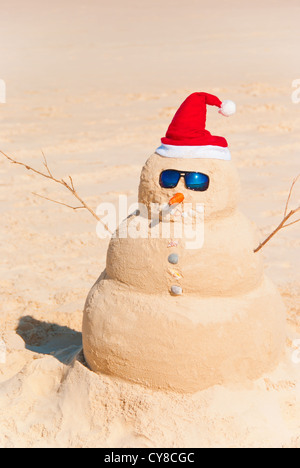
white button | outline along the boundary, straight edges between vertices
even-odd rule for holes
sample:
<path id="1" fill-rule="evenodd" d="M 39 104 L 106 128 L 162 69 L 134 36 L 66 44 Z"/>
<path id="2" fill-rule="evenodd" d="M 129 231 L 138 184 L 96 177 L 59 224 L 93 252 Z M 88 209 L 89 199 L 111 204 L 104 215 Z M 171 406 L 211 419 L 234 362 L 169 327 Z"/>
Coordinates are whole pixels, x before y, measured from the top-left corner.
<path id="1" fill-rule="evenodd" d="M 172 294 L 177 295 L 181 295 L 182 293 L 182 288 L 180 286 L 174 285 L 171 288 L 171 290 Z"/>

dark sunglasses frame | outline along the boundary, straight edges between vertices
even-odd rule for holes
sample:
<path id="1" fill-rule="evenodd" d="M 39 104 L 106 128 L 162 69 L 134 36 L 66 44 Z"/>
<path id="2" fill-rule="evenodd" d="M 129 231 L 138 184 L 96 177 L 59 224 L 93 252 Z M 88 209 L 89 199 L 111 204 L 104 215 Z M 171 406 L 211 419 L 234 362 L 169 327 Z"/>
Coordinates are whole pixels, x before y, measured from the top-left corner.
<path id="1" fill-rule="evenodd" d="M 184 177 L 185 183 L 186 188 L 190 190 L 199 191 L 203 191 L 201 192 L 208 190 L 210 183 L 210 177 L 205 174 L 200 172 L 192 171 L 183 171 L 172 169 L 167 169 L 161 172 L 159 182 L 161 187 L 164 188 L 168 189 L 175 188 L 178 184 L 181 178 Z M 200 189 L 188 187 L 186 183 L 186 176 L 190 174 L 198 174 L 203 175 L 208 178 L 208 184 L 206 188 L 202 190 Z M 177 184 L 172 187 L 164 187 L 162 184 L 162 174 L 167 171 L 172 171 L 178 173 L 179 176 Z"/>

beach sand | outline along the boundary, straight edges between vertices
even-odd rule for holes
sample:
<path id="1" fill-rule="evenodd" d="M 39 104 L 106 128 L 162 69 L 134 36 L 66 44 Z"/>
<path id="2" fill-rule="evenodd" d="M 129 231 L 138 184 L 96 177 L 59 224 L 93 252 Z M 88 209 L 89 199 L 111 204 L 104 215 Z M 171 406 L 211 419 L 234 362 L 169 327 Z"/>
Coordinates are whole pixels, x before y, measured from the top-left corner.
<path id="1" fill-rule="evenodd" d="M 0 105 L 0 150 L 43 171 L 43 151 L 55 176 L 64 177 L 71 175 L 78 192 L 94 210 L 103 202 L 117 203 L 119 195 L 127 195 L 131 203 L 136 202 L 140 171 L 145 161 L 159 144 L 178 106 L 193 91 L 206 91 L 237 103 L 238 113 L 229 119 L 219 117 L 212 108 L 208 113 L 208 128 L 213 134 L 226 136 L 242 182 L 241 209 L 259 228 L 263 240 L 281 221 L 291 183 L 299 171 L 300 133 L 300 104 L 292 103 L 293 81 L 299 78 L 299 3 L 295 1 L 208 2 L 167 0 L 61 1 L 44 2 L 12 0 L 1 7 L 0 30 L 1 79 L 6 81 L 8 102 Z M 32 192 L 76 206 L 76 202 L 62 187 L 10 163 L 0 156 L 1 263 L 0 268 L 1 310 L 0 337 L 7 350 L 0 363 L 0 447 L 300 447 L 300 358 L 296 351 L 300 333 L 299 303 L 300 291 L 300 257 L 299 224 L 283 230 L 263 249 L 266 272 L 280 290 L 287 307 L 288 334 L 285 359 L 274 372 L 245 387 L 214 387 L 192 395 L 158 392 L 93 373 L 86 367 L 81 351 L 81 326 L 84 303 L 90 289 L 104 268 L 109 238 L 99 239 L 96 234 L 96 220 L 85 210 L 72 210 L 36 197 Z M 299 205 L 299 185 L 294 192 L 291 207 Z"/>

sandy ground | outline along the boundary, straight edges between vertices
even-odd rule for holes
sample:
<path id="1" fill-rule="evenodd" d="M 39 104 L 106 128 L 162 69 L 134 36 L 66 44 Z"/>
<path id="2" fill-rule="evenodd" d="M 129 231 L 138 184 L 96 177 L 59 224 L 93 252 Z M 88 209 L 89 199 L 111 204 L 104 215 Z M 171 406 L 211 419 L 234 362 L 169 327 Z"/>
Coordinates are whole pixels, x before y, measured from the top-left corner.
<path id="1" fill-rule="evenodd" d="M 291 101 L 292 81 L 299 78 L 299 1 L 212 2 L 167 0 L 57 1 L 48 2 L 1 0 L 0 36 L 1 78 L 7 83 L 7 103 L 0 106 L 0 149 L 42 170 L 42 149 L 55 175 L 62 177 L 71 174 L 78 191 L 94 209 L 103 201 L 117 202 L 119 194 L 126 194 L 132 202 L 136 199 L 140 169 L 146 159 L 158 145 L 176 109 L 186 96 L 194 91 L 205 91 L 236 101 L 239 113 L 229 121 L 209 111 L 208 125 L 210 130 L 227 138 L 242 181 L 241 209 L 260 227 L 262 239 L 280 222 L 291 182 L 299 171 L 300 131 L 300 107 Z M 85 210 L 76 212 L 35 197 L 32 191 L 70 204 L 74 201 L 58 186 L 0 158 L 1 263 L 0 268 L 1 309 L 0 335 L 7 347 L 6 362 L 0 364 L 0 447 L 7 447 L 198 447 L 300 447 L 300 364 L 292 363 L 293 341 L 300 336 L 299 301 L 299 267 L 300 249 L 298 224 L 283 231 L 264 249 L 266 271 L 281 291 L 288 310 L 288 332 L 286 358 L 275 372 L 244 388 L 213 388 L 191 396 L 155 392 L 96 375 L 87 369 L 80 354 L 82 310 L 87 293 L 104 267 L 108 239 L 97 239 L 95 221 Z M 300 196 L 298 188 L 291 203 L 295 207 Z"/>

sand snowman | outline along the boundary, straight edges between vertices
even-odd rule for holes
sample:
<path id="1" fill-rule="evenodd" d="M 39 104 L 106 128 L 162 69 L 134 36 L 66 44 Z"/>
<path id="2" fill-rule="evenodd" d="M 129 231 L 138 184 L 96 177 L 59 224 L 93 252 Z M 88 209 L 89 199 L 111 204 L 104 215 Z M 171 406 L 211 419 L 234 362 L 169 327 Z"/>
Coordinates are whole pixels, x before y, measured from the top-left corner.
<path id="1" fill-rule="evenodd" d="M 194 392 L 218 384 L 241 383 L 258 378 L 276 367 L 283 353 L 285 340 L 285 311 L 280 295 L 264 273 L 260 253 L 253 253 L 258 241 L 253 224 L 238 210 L 239 180 L 225 138 L 211 135 L 206 129 L 206 105 L 218 106 L 220 114 L 228 116 L 235 112 L 235 105 L 230 101 L 221 102 L 217 97 L 206 93 L 194 93 L 185 100 L 176 113 L 160 146 L 148 160 L 142 170 L 139 191 L 139 201 L 146 209 L 135 213 L 123 222 L 109 244 L 106 268 L 90 292 L 86 302 L 83 321 L 83 344 L 86 361 L 92 370 L 153 388 L 185 392 Z M 195 246 L 180 226 L 189 226 L 191 232 L 201 231 L 200 242 Z M 142 236 L 123 235 L 138 223 Z"/>

